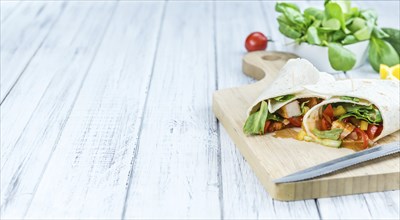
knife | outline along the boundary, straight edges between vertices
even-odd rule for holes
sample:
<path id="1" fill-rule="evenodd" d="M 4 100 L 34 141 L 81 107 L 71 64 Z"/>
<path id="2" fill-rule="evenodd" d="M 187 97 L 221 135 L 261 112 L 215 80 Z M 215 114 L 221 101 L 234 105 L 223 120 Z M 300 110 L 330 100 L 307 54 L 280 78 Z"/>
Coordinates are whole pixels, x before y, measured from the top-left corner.
<path id="1" fill-rule="evenodd" d="M 282 183 L 295 182 L 309 179 L 325 175 L 344 168 L 374 159 L 393 154 L 400 152 L 400 141 L 390 143 L 374 147 L 348 155 L 308 168 L 286 176 L 278 179 L 273 180 L 274 183 Z"/>

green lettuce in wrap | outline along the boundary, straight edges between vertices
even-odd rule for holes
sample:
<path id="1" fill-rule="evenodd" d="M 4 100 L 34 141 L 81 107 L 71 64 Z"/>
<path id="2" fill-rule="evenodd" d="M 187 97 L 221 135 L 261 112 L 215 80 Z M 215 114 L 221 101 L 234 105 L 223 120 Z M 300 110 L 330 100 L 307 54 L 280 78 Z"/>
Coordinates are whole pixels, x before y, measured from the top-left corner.
<path id="1" fill-rule="evenodd" d="M 305 90 L 304 85 L 332 82 L 334 79 L 330 74 L 319 72 L 310 62 L 304 59 L 296 58 L 298 59 L 290 59 L 279 72 L 277 79 L 270 84 L 253 104 L 248 111 L 248 117 L 243 127 L 244 133 L 251 135 L 259 135 L 291 127 L 300 127 L 302 122 L 303 115 L 311 108 L 329 96 L 314 93 Z"/>
<path id="2" fill-rule="evenodd" d="M 304 131 L 299 132 L 304 134 L 303 138 L 307 141 L 314 141 L 332 147 L 345 147 L 357 150 L 361 150 L 367 148 L 381 138 L 399 130 L 400 116 L 399 83 L 385 80 L 346 80 L 338 81 L 334 83 L 308 86 L 305 87 L 312 92 L 333 95 L 330 99 L 322 102 L 311 109 L 304 115 L 303 122 Z M 302 139 L 302 135 L 298 136 Z"/>

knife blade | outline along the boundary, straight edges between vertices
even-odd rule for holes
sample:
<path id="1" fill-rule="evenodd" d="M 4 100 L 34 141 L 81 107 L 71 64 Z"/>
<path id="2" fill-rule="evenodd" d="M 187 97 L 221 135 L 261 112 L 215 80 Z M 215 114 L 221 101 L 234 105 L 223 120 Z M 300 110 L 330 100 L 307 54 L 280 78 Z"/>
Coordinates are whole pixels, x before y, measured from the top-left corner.
<path id="1" fill-rule="evenodd" d="M 309 179 L 325 175 L 341 169 L 367 161 L 378 158 L 386 156 L 400 152 L 400 142 L 398 141 L 374 147 L 348 155 L 308 168 L 286 176 L 278 179 L 273 180 L 274 183 L 282 183 L 295 182 Z"/>

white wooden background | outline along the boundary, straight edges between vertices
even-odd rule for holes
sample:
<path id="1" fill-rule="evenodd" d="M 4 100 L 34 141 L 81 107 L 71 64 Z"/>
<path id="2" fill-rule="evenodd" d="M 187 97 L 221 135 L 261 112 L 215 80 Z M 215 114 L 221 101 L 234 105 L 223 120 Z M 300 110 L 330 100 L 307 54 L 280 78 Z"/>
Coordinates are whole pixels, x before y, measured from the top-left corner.
<path id="1" fill-rule="evenodd" d="M 274 2 L 184 1 L 158 2 L 126 1 L 1 1 L 1 219 L 42 218 L 101 218 L 108 219 L 155 218 L 180 218 L 241 219 L 245 218 L 282 219 L 355 219 L 399 218 L 400 193 L 395 191 L 291 202 L 282 202 L 271 199 L 211 111 L 212 93 L 216 90 L 255 82 L 241 73 L 241 58 L 245 54 L 244 40 L 251 31 L 262 31 L 276 41 L 268 45 L 268 50 L 285 50 L 275 19 Z M 399 0 L 376 3 L 372 1 L 356 2 L 358 6 L 377 9 L 379 15 L 379 25 L 399 28 Z M 337 78 L 354 77 L 377 77 L 368 64 L 347 74 L 336 74 Z M 322 7 L 323 1 L 297 2 L 302 8 L 312 5 Z"/>

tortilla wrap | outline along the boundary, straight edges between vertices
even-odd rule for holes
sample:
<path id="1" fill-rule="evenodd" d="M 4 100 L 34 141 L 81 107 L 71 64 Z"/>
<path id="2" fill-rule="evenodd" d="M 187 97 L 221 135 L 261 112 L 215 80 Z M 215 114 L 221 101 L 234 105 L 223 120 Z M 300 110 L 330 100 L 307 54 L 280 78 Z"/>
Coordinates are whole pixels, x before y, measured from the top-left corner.
<path id="1" fill-rule="evenodd" d="M 310 131 L 316 127 L 316 121 L 318 118 L 323 106 L 330 103 L 351 103 L 359 105 L 365 105 L 367 106 L 372 104 L 376 106 L 380 112 L 382 117 L 383 129 L 380 135 L 374 138 L 373 142 L 378 140 L 400 129 L 400 96 L 399 98 L 400 91 L 399 82 L 388 80 L 358 79 L 352 79 L 348 80 L 342 80 L 331 83 L 318 84 L 304 86 L 309 92 L 332 96 L 329 100 L 325 100 L 312 108 L 303 116 L 303 125 L 307 135 L 313 138 L 316 138 L 314 134 Z M 360 98 L 359 102 L 341 99 L 342 96 L 346 96 Z"/>
<path id="2" fill-rule="evenodd" d="M 308 91 L 304 87 L 305 85 L 331 82 L 335 81 L 334 77 L 327 73 L 319 72 L 308 60 L 299 58 L 287 60 L 287 62 L 278 73 L 278 78 L 271 83 L 262 93 L 251 106 L 248 111 L 248 115 L 249 115 L 257 111 L 260 107 L 260 102 L 268 100 L 268 109 L 270 113 L 273 113 L 283 106 L 292 101 L 296 99 L 303 98 L 307 98 L 314 97 L 326 99 L 329 95 L 320 94 Z M 295 96 L 293 98 L 284 102 L 277 102 L 271 98 L 292 94 Z"/>

